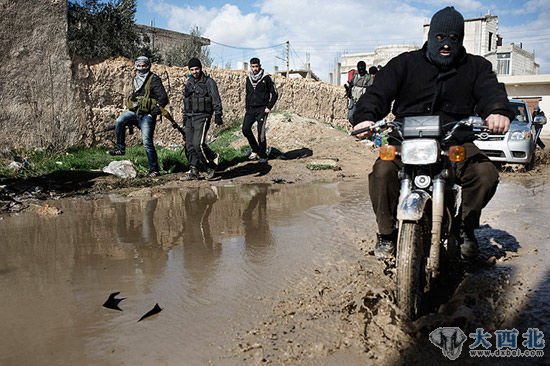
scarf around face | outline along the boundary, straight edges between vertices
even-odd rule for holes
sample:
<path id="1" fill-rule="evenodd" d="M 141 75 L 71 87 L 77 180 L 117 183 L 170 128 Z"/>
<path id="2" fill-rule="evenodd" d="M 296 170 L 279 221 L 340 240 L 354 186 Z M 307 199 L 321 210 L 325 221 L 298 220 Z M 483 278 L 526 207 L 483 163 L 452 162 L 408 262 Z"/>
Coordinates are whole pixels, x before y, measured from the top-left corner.
<path id="1" fill-rule="evenodd" d="M 134 91 L 135 92 L 136 92 L 141 89 L 141 88 L 145 82 L 146 79 L 148 74 L 149 74 L 149 70 L 137 70 L 136 74 L 133 81 Z"/>
<path id="2" fill-rule="evenodd" d="M 264 76 L 264 69 L 260 69 L 260 71 L 255 75 L 251 72 L 249 72 L 249 78 L 252 85 L 255 90 L 256 86 L 258 83 Z"/>

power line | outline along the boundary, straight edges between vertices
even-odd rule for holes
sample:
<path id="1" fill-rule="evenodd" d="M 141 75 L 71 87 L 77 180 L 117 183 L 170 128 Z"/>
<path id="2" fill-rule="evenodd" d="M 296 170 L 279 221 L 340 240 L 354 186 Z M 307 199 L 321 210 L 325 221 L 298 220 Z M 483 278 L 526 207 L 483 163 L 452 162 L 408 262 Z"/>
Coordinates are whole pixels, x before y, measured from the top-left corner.
<path id="1" fill-rule="evenodd" d="M 268 49 L 280 47 L 285 45 L 285 43 L 278 44 L 270 46 L 262 47 L 242 47 L 229 45 L 218 42 L 215 41 L 210 39 L 210 42 L 218 45 L 230 48 L 244 50 L 255 50 Z"/>

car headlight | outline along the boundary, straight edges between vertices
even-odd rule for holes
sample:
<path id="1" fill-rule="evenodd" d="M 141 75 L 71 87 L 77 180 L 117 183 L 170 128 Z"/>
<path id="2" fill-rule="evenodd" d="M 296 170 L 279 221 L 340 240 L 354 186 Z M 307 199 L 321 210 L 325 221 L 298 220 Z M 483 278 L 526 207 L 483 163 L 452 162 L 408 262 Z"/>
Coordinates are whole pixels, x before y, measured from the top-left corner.
<path id="1" fill-rule="evenodd" d="M 530 131 L 511 131 L 510 136 L 510 140 L 524 140 L 529 139 L 531 138 L 531 134 Z"/>
<path id="2" fill-rule="evenodd" d="M 401 159 L 404 164 L 418 165 L 422 165 L 435 163 L 438 159 L 439 153 L 439 146 L 437 141 L 432 139 L 412 139 L 403 141 L 401 148 Z"/>

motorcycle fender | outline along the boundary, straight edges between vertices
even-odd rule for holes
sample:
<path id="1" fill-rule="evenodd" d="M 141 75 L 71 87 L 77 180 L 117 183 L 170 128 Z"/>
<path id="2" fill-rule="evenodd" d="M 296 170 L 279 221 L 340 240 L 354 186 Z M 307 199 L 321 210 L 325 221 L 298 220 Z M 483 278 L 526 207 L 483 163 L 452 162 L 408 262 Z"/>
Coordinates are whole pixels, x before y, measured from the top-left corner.
<path id="1" fill-rule="evenodd" d="M 426 192 L 422 190 L 413 190 L 403 198 L 398 207 L 397 212 L 397 219 L 407 221 L 416 221 L 420 220 L 424 212 L 424 209 L 427 203 L 431 200 L 431 196 Z"/>

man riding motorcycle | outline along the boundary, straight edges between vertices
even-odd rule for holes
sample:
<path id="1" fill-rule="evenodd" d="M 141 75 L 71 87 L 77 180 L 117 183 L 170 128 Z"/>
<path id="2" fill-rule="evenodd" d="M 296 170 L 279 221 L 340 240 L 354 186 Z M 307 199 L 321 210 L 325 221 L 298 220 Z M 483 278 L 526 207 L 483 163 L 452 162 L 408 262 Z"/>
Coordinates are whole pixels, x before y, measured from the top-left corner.
<path id="1" fill-rule="evenodd" d="M 480 56 L 468 54 L 463 47 L 464 29 L 464 17 L 452 7 L 447 7 L 435 13 L 431 20 L 427 41 L 420 50 L 404 53 L 392 59 L 377 75 L 374 83 L 358 101 L 353 121 L 362 121 L 353 125 L 355 131 L 369 127 L 389 113 L 393 101 L 392 112 L 398 120 L 406 116 L 439 115 L 441 126 L 477 114 L 485 120 L 489 129 L 496 133 L 506 133 L 515 114 L 508 101 L 504 86 L 498 82 L 490 62 Z M 479 226 L 481 211 L 494 195 L 498 182 L 498 171 L 490 161 L 472 142 L 474 138 L 473 133 L 464 133 L 458 142 L 464 146 L 466 151 L 466 161 L 457 164 L 457 181 L 462 187 L 463 217 L 461 253 L 463 257 L 476 257 L 479 248 L 473 231 Z M 398 173 L 402 165 L 401 160 L 385 161 L 377 159 L 369 176 L 369 192 L 378 225 L 378 230 L 375 254 L 379 259 L 394 255 L 397 240 L 396 215 L 400 187 Z M 358 139 L 368 137 L 369 132 L 357 134 Z"/>

